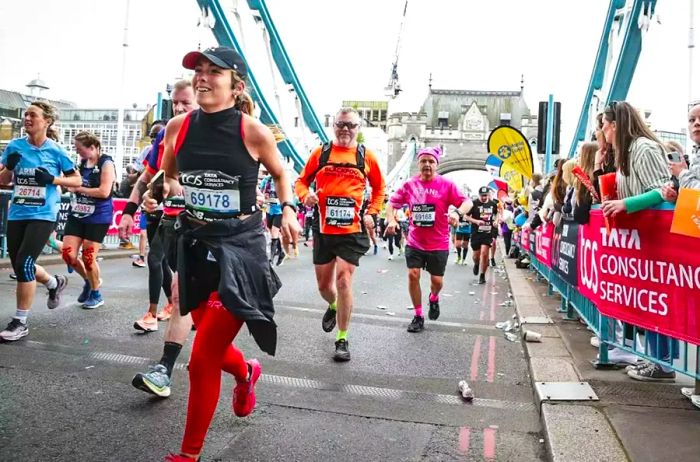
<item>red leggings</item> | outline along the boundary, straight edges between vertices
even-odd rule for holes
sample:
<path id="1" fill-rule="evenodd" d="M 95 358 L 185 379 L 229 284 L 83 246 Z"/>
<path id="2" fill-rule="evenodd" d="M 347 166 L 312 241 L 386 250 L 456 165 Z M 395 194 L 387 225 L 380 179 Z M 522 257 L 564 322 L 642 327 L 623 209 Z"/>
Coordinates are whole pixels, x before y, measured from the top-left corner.
<path id="1" fill-rule="evenodd" d="M 189 369 L 190 387 L 187 418 L 181 452 L 188 454 L 200 454 L 207 431 L 210 425 L 219 399 L 221 383 L 222 369 L 241 381 L 246 381 L 248 373 L 248 367 L 243 355 L 232 343 L 244 322 L 233 316 L 229 310 L 221 304 L 218 292 L 212 292 L 208 301 L 204 301 L 191 312 L 194 323 L 197 329 L 190 358 Z"/>

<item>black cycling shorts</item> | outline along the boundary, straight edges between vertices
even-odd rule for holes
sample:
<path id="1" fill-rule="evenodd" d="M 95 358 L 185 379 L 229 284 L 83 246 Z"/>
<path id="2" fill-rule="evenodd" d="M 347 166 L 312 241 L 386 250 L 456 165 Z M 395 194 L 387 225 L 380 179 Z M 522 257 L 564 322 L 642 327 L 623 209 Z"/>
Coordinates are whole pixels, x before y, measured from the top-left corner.
<path id="1" fill-rule="evenodd" d="M 69 214 L 64 230 L 64 236 L 75 236 L 80 238 L 86 240 L 98 243 L 102 243 L 104 238 L 107 233 L 111 223 L 97 224 L 85 223 L 79 219 Z"/>
<path id="2" fill-rule="evenodd" d="M 427 251 L 422 250 L 406 245 L 405 253 L 406 263 L 408 268 L 417 268 L 424 269 L 434 276 L 444 276 L 445 271 L 449 255 L 449 251 L 445 250 Z"/>
<path id="3" fill-rule="evenodd" d="M 359 259 L 370 249 L 370 242 L 366 232 L 346 234 L 324 234 L 314 231 L 313 254 L 313 263 L 317 265 L 321 265 L 329 263 L 338 257 L 356 266 L 359 266 Z"/>
<path id="4" fill-rule="evenodd" d="M 266 217 L 267 228 L 271 230 L 272 227 L 281 228 L 282 222 L 282 214 L 274 215 L 267 214 Z"/>
<path id="5" fill-rule="evenodd" d="M 458 232 L 455 234 L 456 240 L 461 241 L 469 241 L 470 239 L 471 233 L 462 233 Z"/>

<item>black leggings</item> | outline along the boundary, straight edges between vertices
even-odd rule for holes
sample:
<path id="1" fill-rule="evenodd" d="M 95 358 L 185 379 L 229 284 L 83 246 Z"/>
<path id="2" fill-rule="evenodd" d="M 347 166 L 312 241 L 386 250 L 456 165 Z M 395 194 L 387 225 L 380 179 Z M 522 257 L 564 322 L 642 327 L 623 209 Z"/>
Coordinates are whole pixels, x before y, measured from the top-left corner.
<path id="1" fill-rule="evenodd" d="M 390 254 L 393 255 L 394 249 L 394 245 L 395 245 L 397 249 L 401 249 L 401 230 L 397 228 L 395 234 L 393 235 L 388 235 L 384 238 L 389 240 L 388 241 L 388 249 Z"/>
<path id="2" fill-rule="evenodd" d="M 17 282 L 30 282 L 35 280 L 35 263 L 55 227 L 55 221 L 37 220 L 13 220 L 7 222 L 7 245 L 11 263 L 17 278 Z"/>
<path id="3" fill-rule="evenodd" d="M 503 238 L 505 246 L 505 255 L 507 258 L 510 254 L 511 245 L 512 237 L 512 230 L 509 229 L 508 231 L 502 233 Z"/>
<path id="4" fill-rule="evenodd" d="M 161 286 L 167 298 L 171 297 L 172 274 L 165 256 L 165 250 L 162 231 L 159 227 L 160 219 L 153 219 L 149 217 L 147 220 L 147 234 L 149 245 L 149 251 L 147 259 L 149 272 L 149 303 L 154 304 L 158 304 L 160 296 Z"/>

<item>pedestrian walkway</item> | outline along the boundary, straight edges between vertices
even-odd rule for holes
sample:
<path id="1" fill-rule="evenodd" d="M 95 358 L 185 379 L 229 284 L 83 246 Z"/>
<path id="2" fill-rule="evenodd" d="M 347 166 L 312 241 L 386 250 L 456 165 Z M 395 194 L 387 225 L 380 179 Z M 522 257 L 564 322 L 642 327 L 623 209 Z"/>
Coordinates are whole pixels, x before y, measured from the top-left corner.
<path id="1" fill-rule="evenodd" d="M 699 412 L 680 392 L 680 386 L 692 386 L 692 380 L 679 374 L 675 384 L 638 382 L 631 379 L 621 370 L 597 370 L 591 363 L 597 352 L 590 344 L 591 332 L 578 320 L 565 320 L 562 313 L 558 313 L 560 299 L 558 295 L 548 295 L 546 282 L 538 280 L 532 271 L 514 268 L 514 260 L 507 260 L 506 267 L 515 296 L 516 310 L 520 316 L 548 316 L 554 324 L 527 327 L 543 334 L 542 343 L 526 343 L 533 380 L 537 382 L 583 381 L 589 383 L 600 401 L 566 402 L 541 401 L 541 413 L 549 456 L 554 461 L 620 461 L 649 462 L 669 459 L 671 452 L 675 460 L 697 460 L 700 456 L 700 439 L 698 435 Z"/>

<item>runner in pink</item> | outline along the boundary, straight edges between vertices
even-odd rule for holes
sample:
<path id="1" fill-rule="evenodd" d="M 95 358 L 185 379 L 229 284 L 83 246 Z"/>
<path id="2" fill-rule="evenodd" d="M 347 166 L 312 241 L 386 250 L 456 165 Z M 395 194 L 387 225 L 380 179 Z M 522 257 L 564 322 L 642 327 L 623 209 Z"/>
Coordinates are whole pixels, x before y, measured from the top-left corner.
<path id="1" fill-rule="evenodd" d="M 415 311 L 413 319 L 408 327 L 408 332 L 421 332 L 424 328 L 424 319 L 422 309 L 422 296 L 420 284 L 420 273 L 423 268 L 431 275 L 431 286 L 429 298 L 429 319 L 434 320 L 438 319 L 440 313 L 439 302 L 439 293 L 443 285 L 443 279 L 449 254 L 449 224 L 456 225 L 460 217 L 469 212 L 472 207 L 472 201 L 463 194 L 455 183 L 436 172 L 443 152 L 437 147 L 423 148 L 418 152 L 417 157 L 420 173 L 407 181 L 395 192 L 386 208 L 387 234 L 394 234 L 399 226 L 394 211 L 408 204 L 410 216 L 410 223 L 405 253 L 409 280 L 409 293 Z M 458 207 L 454 212 L 448 213 L 450 206 Z"/>

